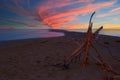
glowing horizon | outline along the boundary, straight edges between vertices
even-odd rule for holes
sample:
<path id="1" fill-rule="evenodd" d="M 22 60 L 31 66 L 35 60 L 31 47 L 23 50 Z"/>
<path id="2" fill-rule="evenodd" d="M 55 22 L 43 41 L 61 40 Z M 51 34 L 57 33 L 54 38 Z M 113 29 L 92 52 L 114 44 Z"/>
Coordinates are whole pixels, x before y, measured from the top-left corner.
<path id="1" fill-rule="evenodd" d="M 92 12 L 96 11 L 96 13 L 93 19 L 94 24 L 93 28 L 97 28 L 103 25 L 104 27 L 104 29 L 120 29 L 120 21 L 119 23 L 120 15 L 120 0 L 100 0 L 102 1 L 94 0 L 63 0 L 65 1 L 59 0 L 36 0 L 38 1 L 32 0 L 1 0 L 0 3 L 0 29 L 27 29 L 25 28 L 32 29 L 36 28 L 41 29 L 48 29 L 52 28 L 57 29 L 85 29 L 89 26 L 88 25 L 89 18 Z"/>

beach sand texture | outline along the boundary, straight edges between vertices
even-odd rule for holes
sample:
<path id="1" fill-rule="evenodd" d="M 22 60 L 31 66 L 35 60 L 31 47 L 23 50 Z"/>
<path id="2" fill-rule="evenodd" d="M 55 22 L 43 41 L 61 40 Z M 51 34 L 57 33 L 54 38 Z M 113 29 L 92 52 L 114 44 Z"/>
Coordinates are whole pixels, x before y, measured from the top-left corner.
<path id="1" fill-rule="evenodd" d="M 9 44 L 2 44 L 0 47 L 0 80 L 103 80 L 103 77 L 114 75 L 111 73 L 107 73 L 109 72 L 104 71 L 99 67 L 95 65 L 95 61 L 90 58 L 89 64 L 88 64 L 85 68 L 81 66 L 83 65 L 83 61 L 82 57 L 80 61 L 72 62 L 69 69 L 65 70 L 64 70 L 61 68 L 52 66 L 52 65 L 63 62 L 64 58 L 68 56 L 84 41 L 84 37 L 83 36 L 75 37 L 69 37 L 65 36 L 67 37 L 48 38 L 42 39 L 31 39 L 25 40 L 11 41 L 7 43 Z M 104 36 L 100 36 L 100 40 L 99 38 L 97 45 L 94 41 L 93 43 L 100 52 L 101 52 L 104 59 L 107 62 L 117 71 L 120 72 L 120 62 L 117 61 L 110 56 L 106 47 L 110 47 L 109 48 L 114 56 L 120 59 L 120 37 Z M 90 55 L 95 55 L 95 53 L 91 48 Z"/>

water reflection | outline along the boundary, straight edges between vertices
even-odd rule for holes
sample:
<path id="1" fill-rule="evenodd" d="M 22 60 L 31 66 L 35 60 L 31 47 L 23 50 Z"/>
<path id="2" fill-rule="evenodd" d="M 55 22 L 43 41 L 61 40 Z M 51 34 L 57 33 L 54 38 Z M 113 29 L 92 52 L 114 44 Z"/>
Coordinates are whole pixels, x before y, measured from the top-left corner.
<path id="1" fill-rule="evenodd" d="M 44 38 L 55 37 L 64 36 L 64 33 L 56 32 L 52 32 L 48 30 L 44 30 L 36 29 L 38 30 L 34 29 L 30 29 L 32 30 L 0 30 L 0 41 L 4 41 L 13 40 L 25 39 L 34 38 Z"/>
<path id="2" fill-rule="evenodd" d="M 42 35 L 43 38 L 56 37 L 64 36 L 64 33 L 56 32 L 49 32 L 47 33 Z"/>
<path id="3" fill-rule="evenodd" d="M 111 30 L 103 30 L 102 29 L 101 34 L 113 36 L 117 36 L 120 37 L 120 30 L 118 29 L 119 30 L 115 29 L 117 30 L 112 29 L 114 30 L 109 29 Z"/>
<path id="4" fill-rule="evenodd" d="M 0 41 L 15 40 L 22 39 L 37 38 L 46 38 L 55 37 L 64 36 L 64 32 L 63 34 L 62 31 L 54 31 L 46 30 L 42 29 L 44 30 L 38 29 L 32 29 L 28 30 L 24 29 L 26 30 L 0 30 Z M 106 30 L 103 29 L 100 33 L 101 34 L 113 36 L 117 36 L 120 37 L 120 30 L 108 30 L 110 29 Z M 86 28 L 85 30 L 80 29 L 82 30 L 76 29 L 78 30 L 70 30 L 68 31 L 82 32 L 86 32 Z M 94 29 L 93 31 L 95 31 Z"/>
<path id="5" fill-rule="evenodd" d="M 104 29 L 100 31 L 100 34 L 112 36 L 115 36 L 120 37 L 120 29 L 116 30 L 118 29 Z M 69 31 L 82 32 L 86 32 L 88 30 L 86 29 L 70 29 L 72 30 L 67 30 Z M 93 32 L 97 30 L 95 29 L 94 29 Z"/>

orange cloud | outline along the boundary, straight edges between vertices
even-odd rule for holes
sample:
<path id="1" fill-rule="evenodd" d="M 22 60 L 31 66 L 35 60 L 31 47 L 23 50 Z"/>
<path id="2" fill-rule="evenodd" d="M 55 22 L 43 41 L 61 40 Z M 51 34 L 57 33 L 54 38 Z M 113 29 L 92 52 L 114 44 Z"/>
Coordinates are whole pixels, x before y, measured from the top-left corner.
<path id="1" fill-rule="evenodd" d="M 29 0 L 9 0 L 9 1 L 13 2 L 14 6 L 15 5 L 14 7 L 9 5 L 7 2 L 8 0 L 4 0 L 6 4 L 5 3 L 4 8 L 6 8 L 6 9 L 11 11 L 30 20 L 34 20 L 41 21 L 41 20 L 45 23 L 52 27 L 53 28 L 59 28 L 63 25 L 68 23 L 69 22 L 76 20 L 79 15 L 85 15 L 89 12 L 92 12 L 106 7 L 113 6 L 111 5 L 115 4 L 116 0 L 111 0 L 107 2 L 95 3 L 91 3 L 95 0 L 47 0 L 42 3 L 40 3 L 40 4 L 37 8 L 38 11 L 36 11 L 36 8 L 35 8 L 31 10 L 25 9 L 27 8 L 23 5 L 23 2 L 28 3 L 26 6 L 29 6 Z M 29 26 L 33 26 L 33 24 L 27 23 L 25 23 L 18 21 L 18 23 L 24 24 Z M 112 12 L 117 12 L 119 9 L 120 8 L 110 11 Z M 75 24 L 73 25 L 72 23 L 72 26 L 76 26 L 76 25 L 80 26 L 79 24 Z M 74 7 L 74 5 L 76 6 L 76 5 L 80 7 Z M 85 4 L 83 5 L 80 4 Z M 70 28 L 72 28 L 71 26 Z M 78 5 L 79 4 L 81 5 Z M 37 12 L 39 13 L 36 13 Z"/>
<path id="2" fill-rule="evenodd" d="M 48 20 L 57 18 L 70 15 L 78 15 L 82 14 L 83 15 L 89 12 L 91 12 L 98 9 L 111 6 L 112 5 L 116 2 L 114 1 L 109 2 L 99 3 L 94 4 L 90 4 L 86 6 L 77 8 L 75 9 L 68 10 L 64 12 L 59 13 L 55 15 L 49 17 L 44 20 L 48 19 Z"/>
<path id="3" fill-rule="evenodd" d="M 55 28 L 56 29 L 61 27 L 63 25 L 60 23 L 56 24 L 49 25 L 53 27 L 51 28 Z"/>
<path id="4" fill-rule="evenodd" d="M 69 22 L 75 19 L 75 17 L 73 16 L 68 16 L 70 17 L 59 18 L 51 20 L 45 21 L 48 25 L 53 27 L 54 28 L 60 28 L 62 25 L 63 24 L 67 22 Z"/>
<path id="5" fill-rule="evenodd" d="M 67 17 L 63 18 L 65 17 L 62 18 L 58 18 L 52 19 L 54 18 L 50 19 L 44 19 L 44 22 L 49 23 L 50 22 L 52 24 L 63 23 L 71 21 L 75 19 L 75 16 L 71 16 Z"/>
<path id="6" fill-rule="evenodd" d="M 108 7 L 114 4 L 116 1 L 112 1 L 108 2 L 104 2 L 98 3 L 91 4 L 93 3 L 89 4 L 86 4 L 86 6 L 82 6 L 78 8 L 71 9 L 61 12 L 58 13 L 54 15 L 45 15 L 41 18 L 43 18 L 43 22 L 47 23 L 48 24 L 52 27 L 53 25 L 53 23 L 57 23 L 62 25 L 64 21 L 65 23 L 66 21 L 66 23 L 76 19 L 76 16 L 80 15 L 84 15 L 88 13 L 88 12 L 92 12 L 96 10 L 98 10 L 105 7 Z M 63 17 L 67 17 L 68 16 L 74 16 L 74 18 L 73 19 L 69 19 L 68 17 L 68 19 L 64 19 Z M 55 13 L 57 12 L 57 10 L 52 13 L 56 12 Z M 40 14 L 39 12 L 40 16 L 42 16 L 41 13 Z M 44 17 L 47 16 L 49 17 Z M 56 27 L 58 28 L 57 25 Z M 60 8 L 60 5 L 59 6 Z M 60 28 L 60 25 L 59 26 Z"/>
<path id="7" fill-rule="evenodd" d="M 84 7 L 84 9 L 78 9 L 70 10 L 63 12 L 60 13 L 49 17 L 44 19 L 43 21 L 46 21 L 59 18 L 61 17 L 70 16 L 76 16 L 82 14 L 84 14 L 95 10 L 90 7 Z"/>
<path id="8" fill-rule="evenodd" d="M 67 25 L 66 29 L 84 29 L 88 27 L 88 23 L 80 23 L 82 24 L 77 23 L 75 24 L 73 24 Z"/>
<path id="9" fill-rule="evenodd" d="M 57 14 L 53 16 L 51 16 L 47 18 L 43 19 L 43 23 L 44 22 L 48 24 L 52 23 L 53 25 L 54 21 L 56 23 L 61 23 L 61 24 L 66 22 L 66 23 L 76 19 L 76 16 L 80 14 L 84 14 L 85 13 L 94 11 L 94 9 L 93 11 L 91 7 L 91 9 L 87 7 L 86 8 L 86 9 L 81 10 L 83 9 L 79 10 L 81 9 L 77 10 L 77 9 L 73 11 L 71 10 L 61 13 Z M 67 16 L 73 16 L 70 18 L 71 17 L 66 17 Z M 51 25 L 52 27 L 54 26 L 52 25 Z M 57 28 L 59 27 L 57 26 L 56 26 Z M 59 28 L 61 27 L 60 25 Z M 66 18 L 64 18 L 65 16 Z"/>

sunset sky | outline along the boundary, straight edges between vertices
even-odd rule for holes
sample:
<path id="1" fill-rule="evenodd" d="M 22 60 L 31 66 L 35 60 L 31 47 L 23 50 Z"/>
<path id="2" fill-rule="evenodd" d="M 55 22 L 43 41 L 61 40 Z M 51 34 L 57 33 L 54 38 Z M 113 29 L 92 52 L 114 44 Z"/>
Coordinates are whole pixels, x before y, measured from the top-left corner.
<path id="1" fill-rule="evenodd" d="M 86 29 L 88 26 L 89 18 L 92 13 L 93 12 L 95 11 L 96 13 L 94 17 L 93 16 L 94 28 L 97 28 L 103 25 L 104 27 L 104 29 L 120 29 L 120 0 L 0 0 L 0 29 L 32 29 L 36 28 L 43 29 L 53 28 L 58 29 Z"/>

